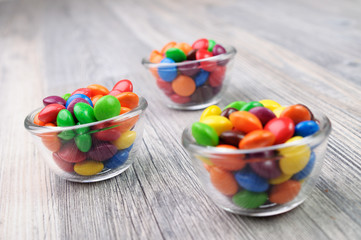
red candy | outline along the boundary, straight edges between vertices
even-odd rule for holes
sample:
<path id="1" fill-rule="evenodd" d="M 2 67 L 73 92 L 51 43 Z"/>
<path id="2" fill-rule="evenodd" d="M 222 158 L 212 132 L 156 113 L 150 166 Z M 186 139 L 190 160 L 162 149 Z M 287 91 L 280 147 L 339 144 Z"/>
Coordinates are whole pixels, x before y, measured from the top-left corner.
<path id="1" fill-rule="evenodd" d="M 295 126 L 293 122 L 290 118 L 286 117 L 282 117 L 278 118 L 274 118 L 267 123 L 264 128 L 264 129 L 269 131 L 273 133 L 275 137 L 275 141 L 274 144 L 278 144 L 286 142 L 287 140 L 293 136 Z"/>
<path id="2" fill-rule="evenodd" d="M 126 79 L 122 80 L 121 80 L 115 84 L 112 90 L 116 90 L 120 92 L 118 93 L 127 92 L 133 92 L 133 86 L 131 81 Z"/>
<path id="3" fill-rule="evenodd" d="M 39 120 L 45 123 L 55 122 L 56 120 L 56 118 L 60 110 L 65 109 L 65 106 L 58 104 L 49 104 L 42 109 L 39 114 L 38 117 Z"/>

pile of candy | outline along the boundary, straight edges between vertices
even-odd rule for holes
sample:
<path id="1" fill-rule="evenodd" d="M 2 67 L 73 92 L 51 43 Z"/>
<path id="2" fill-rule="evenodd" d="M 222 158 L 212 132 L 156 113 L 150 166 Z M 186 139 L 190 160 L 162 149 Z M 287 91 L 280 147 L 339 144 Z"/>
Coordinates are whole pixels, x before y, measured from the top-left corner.
<path id="1" fill-rule="evenodd" d="M 163 46 L 162 51 L 153 50 L 149 58 L 149 62 L 164 64 L 169 66 L 158 66 L 158 68 L 150 68 L 151 72 L 155 76 L 157 85 L 173 102 L 180 104 L 203 103 L 213 98 L 221 90 L 226 71 L 226 66 L 230 59 L 202 61 L 201 60 L 226 53 L 226 49 L 222 45 L 218 44 L 213 40 L 199 39 L 191 45 L 183 42 L 179 43 L 172 41 Z M 176 65 L 171 65 L 176 63 Z"/>
<path id="2" fill-rule="evenodd" d="M 245 208 L 257 208 L 269 204 L 283 204 L 293 200 L 298 194 L 301 189 L 301 183 L 311 172 L 315 163 L 316 155 L 308 145 L 299 145 L 247 154 L 228 154 L 217 153 L 211 158 L 199 157 L 210 174 L 210 180 L 215 188 L 224 195 L 229 196 L 236 205 Z M 223 111 L 217 106 L 213 105 L 205 109 L 202 114 L 199 122 L 192 123 L 192 135 L 199 145 L 239 150 L 240 149 L 256 149 L 284 143 L 294 142 L 319 131 L 319 125 L 314 119 L 312 112 L 305 105 L 299 104 L 284 107 L 272 100 L 263 100 L 248 102 L 239 101 L 229 104 Z"/>
<path id="3" fill-rule="evenodd" d="M 137 121 L 139 116 L 137 116 L 119 122 L 115 121 L 107 121 L 92 126 L 78 127 L 73 129 L 54 131 L 39 134 L 45 147 L 52 151 L 53 158 L 56 164 L 63 170 L 70 173 L 74 173 L 84 176 L 89 176 L 97 174 L 104 169 L 113 169 L 122 166 L 127 160 L 134 141 L 136 137 L 136 132 L 131 130 Z M 78 89 L 71 93 L 66 94 L 62 97 L 58 96 L 49 96 L 43 99 L 44 108 L 34 117 L 34 124 L 42 126 L 53 127 L 68 127 L 97 122 L 117 116 L 128 112 L 138 106 L 139 98 L 137 94 L 133 93 L 133 86 L 131 81 L 125 79 L 116 83 L 111 91 L 99 84 L 93 84 L 86 87 Z"/>

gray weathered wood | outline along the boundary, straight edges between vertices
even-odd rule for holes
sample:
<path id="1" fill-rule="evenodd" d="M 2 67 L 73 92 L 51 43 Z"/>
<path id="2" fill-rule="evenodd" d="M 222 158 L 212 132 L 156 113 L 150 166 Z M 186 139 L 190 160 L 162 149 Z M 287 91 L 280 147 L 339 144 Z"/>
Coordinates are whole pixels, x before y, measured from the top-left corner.
<path id="1" fill-rule="evenodd" d="M 278 239 L 359 239 L 361 235 L 361 110 L 361 2 L 356 0 L 289 1 L 285 0 L 267 1 L 203 0 L 199 1 L 133 0 L 78 1 L 10 0 L 0 2 L 0 105 L 2 110 L 0 124 L 0 239 Z M 155 84 L 141 64 L 141 59 L 155 49 L 172 40 L 190 42 L 202 37 L 211 38 L 223 43 L 235 46 L 238 52 L 235 60 L 230 89 L 218 105 L 223 106 L 232 101 L 243 100 L 273 99 L 283 104 L 304 103 L 312 109 L 322 109 L 332 121 L 333 129 L 320 178 L 311 196 L 300 206 L 290 212 L 275 217 L 253 218 L 230 214 L 218 208 L 206 195 L 199 183 L 187 154 L 181 145 L 180 139 L 183 128 L 197 119 L 202 111 L 177 111 L 166 108 L 157 92 Z M 149 102 L 141 152 L 133 166 L 121 175 L 107 181 L 90 184 L 79 184 L 64 181 L 53 174 L 42 160 L 23 124 L 23 120 L 29 111 L 40 106 L 43 95 L 62 94 L 90 83 L 100 82 L 110 85 L 123 77 L 133 80 L 136 92 L 146 97 Z"/>

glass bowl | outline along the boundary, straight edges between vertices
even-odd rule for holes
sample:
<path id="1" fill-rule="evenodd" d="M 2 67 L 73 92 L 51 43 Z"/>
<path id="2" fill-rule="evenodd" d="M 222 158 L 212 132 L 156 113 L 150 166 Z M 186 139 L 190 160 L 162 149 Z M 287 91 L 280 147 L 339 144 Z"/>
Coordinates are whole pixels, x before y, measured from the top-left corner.
<path id="1" fill-rule="evenodd" d="M 313 112 L 315 119 L 319 124 L 320 130 L 312 135 L 297 141 L 261 148 L 242 150 L 237 150 L 220 148 L 198 145 L 193 138 L 190 126 L 184 129 L 182 136 L 182 143 L 189 154 L 202 186 L 209 197 L 220 207 L 227 211 L 237 214 L 251 216 L 270 216 L 286 212 L 298 206 L 309 196 L 315 185 L 321 170 L 327 145 L 327 140 L 331 130 L 331 124 L 328 118 L 321 113 Z M 301 170 L 293 174 L 281 172 L 280 165 L 291 164 L 290 168 L 306 161 L 307 165 Z"/>
<path id="2" fill-rule="evenodd" d="M 140 147 L 144 125 L 144 113 L 148 105 L 146 98 L 140 97 L 138 106 L 130 111 L 121 115 L 104 120 L 91 123 L 67 127 L 54 127 L 40 126 L 33 123 L 34 117 L 43 108 L 38 108 L 27 115 L 24 122 L 25 128 L 32 134 L 34 141 L 47 165 L 52 169 L 55 174 L 69 181 L 78 182 L 95 182 L 105 180 L 118 175 L 130 167 L 138 153 Z M 90 149 L 86 147 L 91 145 Z"/>
<path id="3" fill-rule="evenodd" d="M 166 105 L 170 108 L 182 110 L 195 110 L 202 109 L 219 102 L 230 81 L 231 73 L 234 57 L 236 53 L 236 49 L 231 46 L 224 46 L 226 53 L 211 57 L 206 58 L 199 60 L 193 60 L 174 63 L 151 63 L 148 58 L 143 58 L 142 63 L 146 69 L 148 69 L 154 79 Z"/>

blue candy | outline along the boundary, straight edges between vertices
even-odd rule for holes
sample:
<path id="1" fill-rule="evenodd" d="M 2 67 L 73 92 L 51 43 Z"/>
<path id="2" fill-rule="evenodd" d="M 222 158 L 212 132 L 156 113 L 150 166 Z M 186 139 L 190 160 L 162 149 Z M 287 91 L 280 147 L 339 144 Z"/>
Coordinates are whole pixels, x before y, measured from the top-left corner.
<path id="1" fill-rule="evenodd" d="M 307 177 L 311 172 L 314 166 L 315 162 L 316 156 L 314 152 L 311 152 L 310 158 L 307 164 L 304 169 L 303 169 L 299 172 L 293 175 L 292 179 L 297 180 L 301 180 Z"/>
<path id="2" fill-rule="evenodd" d="M 127 160 L 129 156 L 129 152 L 128 148 L 119 151 L 111 158 L 104 162 L 104 167 L 112 169 L 116 168 L 124 164 Z"/>
<path id="3" fill-rule="evenodd" d="M 235 173 L 235 178 L 239 185 L 245 189 L 250 191 L 253 192 L 263 192 L 268 190 L 269 186 L 268 180 L 259 176 L 255 173 L 247 169 L 245 169 Z"/>
<path id="4" fill-rule="evenodd" d="M 66 102 L 66 103 L 65 107 L 67 108 L 70 103 L 75 99 L 78 98 L 82 98 L 86 100 L 92 108 L 93 106 L 93 104 L 90 98 L 87 96 L 83 94 L 75 94 L 71 96 L 70 96 Z"/>
<path id="5" fill-rule="evenodd" d="M 167 82 L 169 82 L 173 81 L 176 77 L 178 73 L 177 72 L 177 67 L 175 66 L 159 66 L 158 69 L 158 74 L 160 77 L 162 79 Z M 168 64 L 171 63 L 175 63 L 175 61 L 169 58 L 165 58 L 160 62 L 161 64 L 164 63 Z"/>
<path id="6" fill-rule="evenodd" d="M 319 130 L 319 125 L 314 121 L 311 120 L 307 121 L 303 121 L 299 123 L 295 126 L 295 136 L 300 136 L 304 137 L 309 136 L 315 133 Z"/>
<path id="7" fill-rule="evenodd" d="M 209 74 L 210 73 L 202 69 L 200 69 L 200 72 L 195 76 L 194 80 L 196 84 L 196 87 L 198 87 L 202 85 L 207 81 Z"/>

